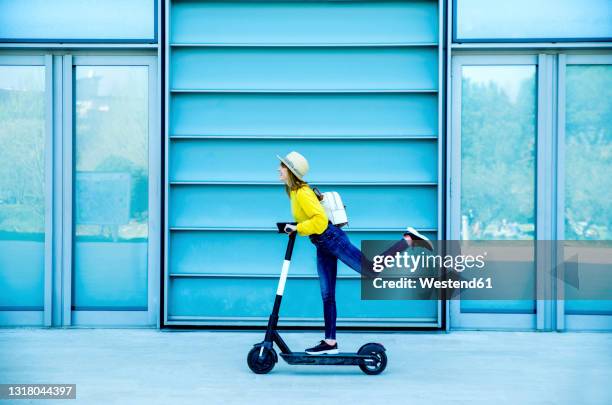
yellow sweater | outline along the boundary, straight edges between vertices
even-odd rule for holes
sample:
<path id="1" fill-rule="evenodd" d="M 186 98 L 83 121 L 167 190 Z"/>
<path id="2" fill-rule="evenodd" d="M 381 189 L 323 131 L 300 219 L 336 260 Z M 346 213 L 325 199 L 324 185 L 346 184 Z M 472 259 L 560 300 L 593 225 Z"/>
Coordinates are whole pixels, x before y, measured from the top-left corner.
<path id="1" fill-rule="evenodd" d="M 290 196 L 292 213 L 297 223 L 297 230 L 298 234 L 304 236 L 314 234 L 321 234 L 327 229 L 328 221 L 325 211 L 312 189 L 309 186 L 305 185 L 297 190 L 290 190 Z"/>

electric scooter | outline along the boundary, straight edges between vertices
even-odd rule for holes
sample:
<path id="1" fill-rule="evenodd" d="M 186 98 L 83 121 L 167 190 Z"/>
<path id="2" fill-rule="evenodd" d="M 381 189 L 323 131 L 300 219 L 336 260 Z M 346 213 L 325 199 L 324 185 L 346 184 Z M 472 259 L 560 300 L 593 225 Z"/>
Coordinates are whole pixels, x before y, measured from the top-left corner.
<path id="1" fill-rule="evenodd" d="M 357 365 L 365 374 L 375 375 L 383 372 L 387 364 L 386 350 L 382 344 L 376 343 L 366 343 L 355 353 L 323 354 L 310 355 L 305 352 L 292 352 L 283 340 L 277 330 L 280 307 L 289 269 L 297 232 L 293 232 L 290 234 L 273 307 L 266 330 L 264 341 L 253 345 L 247 356 L 247 364 L 254 373 L 263 374 L 270 372 L 278 361 L 278 356 L 273 347 L 274 342 L 281 351 L 280 355 L 288 364 L 295 365 Z M 295 225 L 294 221 L 277 223 L 278 233 L 285 233 L 284 229 L 287 224 Z"/>

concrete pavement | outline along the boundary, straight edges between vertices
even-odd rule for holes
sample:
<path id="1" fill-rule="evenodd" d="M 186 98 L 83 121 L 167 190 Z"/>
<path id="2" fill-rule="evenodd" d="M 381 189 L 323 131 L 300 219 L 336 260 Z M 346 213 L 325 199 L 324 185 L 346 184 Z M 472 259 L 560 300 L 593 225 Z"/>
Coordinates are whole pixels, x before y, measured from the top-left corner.
<path id="1" fill-rule="evenodd" d="M 612 334 L 596 333 L 465 332 L 439 333 L 339 333 L 340 351 L 351 351 L 368 341 L 380 341 L 387 347 L 389 359 L 387 370 L 379 376 L 366 376 L 357 367 L 339 366 L 289 366 L 281 360 L 269 375 L 254 375 L 246 366 L 246 355 L 252 344 L 262 339 L 263 332 L 163 331 L 147 329 L 0 329 L 0 383 L 74 383 L 77 387 L 77 400 L 52 400 L 52 404 L 282 404 L 436 404 L 440 403 L 525 404 L 612 404 Z M 282 335 L 293 350 L 298 351 L 320 339 L 320 333 L 286 332 Z M 51 400 L 4 401 L 0 403 L 40 404 Z"/>

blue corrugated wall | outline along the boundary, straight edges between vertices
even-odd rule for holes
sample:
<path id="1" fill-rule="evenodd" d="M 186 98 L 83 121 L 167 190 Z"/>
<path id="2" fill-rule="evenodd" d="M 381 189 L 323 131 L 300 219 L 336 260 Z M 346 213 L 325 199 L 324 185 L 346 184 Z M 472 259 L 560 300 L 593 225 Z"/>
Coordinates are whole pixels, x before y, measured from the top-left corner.
<path id="1" fill-rule="evenodd" d="M 439 73 L 438 3 L 434 1 L 380 1 L 330 2 L 172 1 L 169 14 L 168 79 L 167 220 L 166 313 L 168 324 L 263 324 L 271 308 L 287 238 L 275 233 L 275 221 L 291 219 L 289 202 L 277 177 L 277 155 L 298 149 L 312 163 L 308 181 L 324 190 L 339 190 L 350 215 L 349 237 L 357 246 L 362 239 L 396 239 L 408 224 L 438 237 Z M 337 292 L 339 323 L 345 325 L 436 325 L 440 318 L 437 301 L 360 301 L 359 275 L 341 264 Z M 313 246 L 307 238 L 298 239 L 281 314 L 285 325 L 321 323 L 322 309 Z"/>

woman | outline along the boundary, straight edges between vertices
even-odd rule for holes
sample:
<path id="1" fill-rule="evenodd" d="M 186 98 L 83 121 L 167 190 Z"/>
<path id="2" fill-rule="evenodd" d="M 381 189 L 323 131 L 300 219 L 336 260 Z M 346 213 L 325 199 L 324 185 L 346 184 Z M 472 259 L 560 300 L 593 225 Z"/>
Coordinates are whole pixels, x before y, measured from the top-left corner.
<path id="1" fill-rule="evenodd" d="M 300 154 L 294 151 L 283 157 L 277 156 L 280 160 L 279 174 L 280 180 L 285 183 L 285 190 L 291 200 L 291 209 L 297 225 L 286 225 L 285 232 L 289 233 L 296 232 L 302 236 L 309 236 L 317 251 L 317 268 L 323 302 L 325 329 L 325 339 L 315 346 L 305 350 L 307 354 L 335 354 L 339 352 L 336 337 L 336 314 L 335 291 L 338 259 L 361 274 L 362 260 L 366 260 L 359 249 L 352 244 L 343 230 L 333 225 L 329 222 L 324 209 L 314 192 L 303 179 L 309 168 L 307 160 Z M 432 251 L 432 246 L 428 239 L 409 226 L 401 239 L 382 255 L 392 255 L 416 244 L 421 245 Z M 363 270 L 368 270 L 366 265 Z"/>

